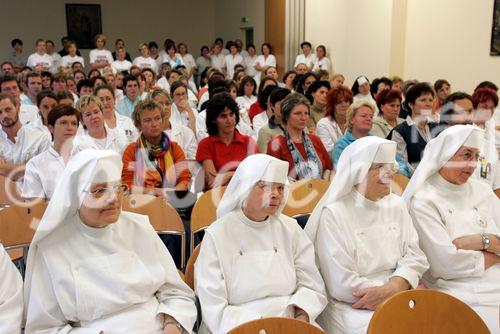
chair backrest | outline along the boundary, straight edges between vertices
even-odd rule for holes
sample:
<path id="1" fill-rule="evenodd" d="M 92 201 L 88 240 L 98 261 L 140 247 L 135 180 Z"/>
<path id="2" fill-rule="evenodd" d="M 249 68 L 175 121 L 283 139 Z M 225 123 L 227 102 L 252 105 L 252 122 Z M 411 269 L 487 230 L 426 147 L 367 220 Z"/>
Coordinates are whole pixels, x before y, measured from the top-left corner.
<path id="1" fill-rule="evenodd" d="M 289 318 L 283 318 L 273 317 L 271 318 L 265 318 L 248 322 L 237 327 L 228 332 L 228 334 L 260 334 L 263 329 L 266 334 L 320 334 L 324 333 L 322 330 L 311 324 L 301 321 Z"/>
<path id="2" fill-rule="evenodd" d="M 149 218 L 150 223 L 158 234 L 168 234 L 179 235 L 181 238 L 181 260 L 180 264 L 181 268 L 184 268 L 186 255 L 186 232 L 181 218 L 175 209 L 163 199 L 152 195 L 142 194 L 131 194 L 124 197 L 122 210 L 147 215 Z"/>
<path id="3" fill-rule="evenodd" d="M 409 179 L 405 176 L 401 174 L 397 173 L 393 175 L 393 180 L 391 184 L 392 192 L 397 195 L 401 196 L 409 182 Z"/>
<path id="4" fill-rule="evenodd" d="M 29 244 L 34 236 L 39 223 L 45 211 L 47 204 L 45 201 L 39 201 L 29 206 L 13 205 L 0 211 L 0 240 L 6 248 L 21 247 Z"/>
<path id="5" fill-rule="evenodd" d="M 170 233 L 174 234 L 179 233 L 183 233 L 185 232 L 182 220 L 176 210 L 164 200 L 162 198 L 151 195 L 143 194 L 131 194 L 124 197 L 122 210 L 147 215 L 151 224 L 157 232 Z"/>
<path id="6" fill-rule="evenodd" d="M 16 183 L 9 179 L 3 176 L 0 176 L 0 207 L 13 204 L 17 201 L 21 202 L 22 198 L 17 187 Z"/>
<path id="7" fill-rule="evenodd" d="M 199 254 L 201 243 L 194 248 L 194 249 L 189 258 L 186 266 L 185 275 L 185 281 L 188 286 L 193 290 L 194 290 L 194 265 Z"/>
<path id="8" fill-rule="evenodd" d="M 226 187 L 220 187 L 214 188 L 202 194 L 197 201 L 194 206 L 191 215 L 191 230 L 193 234 L 205 228 L 209 225 L 216 220 L 216 210 L 225 191 Z"/>
<path id="9" fill-rule="evenodd" d="M 399 293 L 391 297 L 377 308 L 372 317 L 368 327 L 367 334 L 398 334 L 402 333 L 411 334 L 440 334 L 444 333 L 463 334 L 467 333 L 484 334 L 490 333 L 487 327 L 479 316 L 466 304 L 454 297 L 442 292 L 431 290 L 410 290 Z"/>
<path id="10" fill-rule="evenodd" d="M 304 179 L 293 183 L 290 187 L 290 194 L 283 210 L 283 214 L 293 217 L 299 215 L 311 213 L 330 185 L 330 181 L 319 179 Z"/>

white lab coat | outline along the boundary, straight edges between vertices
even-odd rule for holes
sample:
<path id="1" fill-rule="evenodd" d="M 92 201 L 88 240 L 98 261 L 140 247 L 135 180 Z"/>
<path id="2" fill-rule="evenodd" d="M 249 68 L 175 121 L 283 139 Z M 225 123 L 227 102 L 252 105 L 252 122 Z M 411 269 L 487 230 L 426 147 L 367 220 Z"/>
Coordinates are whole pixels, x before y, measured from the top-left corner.
<path id="1" fill-rule="evenodd" d="M 319 120 L 316 126 L 316 135 L 320 138 L 328 153 L 330 153 L 333 151 L 335 144 L 344 134 L 341 130 L 338 124 L 335 120 L 328 116 Z"/>
<path id="2" fill-rule="evenodd" d="M 273 216 L 262 222 L 255 222 L 248 219 L 240 209 L 236 209 L 216 221 L 207 229 L 195 267 L 195 290 L 200 300 L 204 323 L 200 332 L 224 333 L 245 322 L 263 317 L 279 316 L 284 317 L 294 317 L 294 304 L 306 311 L 312 323 L 325 307 L 326 303 L 324 284 L 314 262 L 314 253 L 313 246 L 294 219 L 281 215 L 277 218 Z"/>
<path id="3" fill-rule="evenodd" d="M 44 198 L 51 199 L 60 176 L 64 170 L 66 165 L 63 159 L 57 151 L 51 146 L 49 149 L 32 158 L 27 163 L 23 180 L 22 196 L 25 198 Z"/>
<path id="4" fill-rule="evenodd" d="M 420 278 L 429 266 L 425 256 L 418 244 L 418 237 L 403 201 L 399 196 L 391 194 L 378 201 L 370 201 L 354 189 L 350 193 L 331 204 L 327 205 L 323 210 L 316 239 L 315 248 L 321 273 L 324 279 L 328 294 L 329 304 L 318 320 L 327 333 L 365 333 L 373 311 L 353 309 L 351 305 L 359 299 L 351 294 L 360 289 L 386 284 L 391 277 L 398 276 L 406 279 L 413 288 L 417 287 Z"/>
<path id="5" fill-rule="evenodd" d="M 0 282 L 0 334 L 14 334 L 21 333 L 21 327 L 23 312 L 23 282 L 20 274 L 11 261 L 10 257 L 4 249 L 2 244 L 0 242 L 0 273 L 1 277 Z"/>
<path id="6" fill-rule="evenodd" d="M 169 136 L 171 140 L 179 144 L 183 151 L 187 160 L 195 160 L 198 143 L 195 136 L 193 131 L 189 128 L 181 124 L 177 124 L 172 122 L 170 122 L 171 128 L 170 130 L 165 130 Z"/>
<path id="7" fill-rule="evenodd" d="M 459 250 L 451 243 L 454 239 L 471 234 L 490 233 L 500 236 L 500 202 L 488 185 L 471 178 L 464 185 L 457 185 L 449 183 L 436 173 L 427 180 L 410 201 L 410 212 L 420 237 L 420 245 L 426 254 L 430 264 L 430 269 L 424 276 L 424 283 L 429 288 L 440 290 L 459 298 L 473 308 L 483 319 L 493 333 L 500 333 L 499 318 L 500 292 L 500 265 L 496 265 L 484 270 L 484 259 L 482 251 Z"/>
<path id="8" fill-rule="evenodd" d="M 96 139 L 90 136 L 87 130 L 83 129 L 83 126 L 80 127 L 76 136 L 74 140 L 74 151 L 79 152 L 85 149 L 92 149 L 111 150 L 121 155 L 129 143 L 129 139 L 128 139 L 125 131 L 117 126 L 113 129 L 109 128 L 105 123 L 105 125 L 107 136 L 103 139 Z"/>
<path id="9" fill-rule="evenodd" d="M 21 164 L 25 164 L 28 160 L 49 148 L 51 144 L 51 138 L 45 133 L 34 127 L 26 126 L 22 126 L 19 130 L 15 139 L 15 143 L 8 139 L 7 134 L 0 128 L 0 154 L 7 162 L 19 165 Z"/>
<path id="10" fill-rule="evenodd" d="M 92 228 L 82 223 L 77 214 L 72 217 L 37 244 L 37 252 L 32 260 L 31 289 L 26 301 L 27 313 L 26 333 L 101 333 L 163 333 L 163 313 L 171 315 L 190 333 L 196 319 L 196 310 L 194 302 L 194 294 L 179 276 L 170 255 L 145 216 L 123 211 L 117 222 L 104 228 Z"/>

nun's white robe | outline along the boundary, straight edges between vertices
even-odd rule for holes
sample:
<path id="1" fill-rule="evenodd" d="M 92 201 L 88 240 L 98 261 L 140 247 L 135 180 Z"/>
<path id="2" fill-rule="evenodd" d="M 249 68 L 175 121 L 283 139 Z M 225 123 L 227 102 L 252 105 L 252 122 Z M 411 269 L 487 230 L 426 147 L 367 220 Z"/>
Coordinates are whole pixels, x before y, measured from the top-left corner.
<path id="1" fill-rule="evenodd" d="M 4 249 L 2 244 L 0 244 L 0 334 L 14 334 L 21 333 L 21 327 L 23 312 L 23 282 L 20 274 L 7 253 Z"/>
<path id="2" fill-rule="evenodd" d="M 93 228 L 83 224 L 76 214 L 37 244 L 38 249 L 33 260 L 31 287 L 27 302 L 27 316 L 26 333 L 116 333 L 163 333 L 163 313 L 171 315 L 186 329 L 190 332 L 196 319 L 196 312 L 193 293 L 181 279 L 170 255 L 148 221 L 147 217 L 128 212 L 122 212 L 117 222 L 104 228 Z"/>
<path id="3" fill-rule="evenodd" d="M 294 306 L 298 306 L 308 313 L 311 324 L 326 306 L 326 301 L 323 281 L 315 265 L 313 245 L 296 221 L 284 215 L 269 217 L 266 221 L 258 222 L 249 220 L 239 208 L 219 218 L 206 230 L 199 256 L 195 265 L 195 290 L 200 300 L 204 323 L 200 333 L 226 333 L 233 328 L 248 321 L 271 316 L 294 317 Z"/>
<path id="4" fill-rule="evenodd" d="M 378 201 L 370 201 L 354 189 L 351 192 L 325 207 L 322 212 L 319 226 L 316 236 L 315 248 L 321 273 L 325 282 L 329 304 L 318 319 L 319 324 L 329 333 L 365 334 L 373 312 L 368 310 L 360 310 L 352 308 L 352 304 L 360 299 L 351 294 L 358 290 L 385 284 L 393 277 L 397 276 L 406 279 L 412 288 L 417 288 L 421 276 L 429 266 L 424 253 L 419 247 L 417 235 L 403 200 L 398 196 L 391 194 Z"/>
<path id="5" fill-rule="evenodd" d="M 429 288 L 444 291 L 462 300 L 474 309 L 483 319 L 493 333 L 500 333 L 499 315 L 500 309 L 500 263 L 485 270 L 483 252 L 471 250 L 458 250 L 451 242 L 457 238 L 473 234 L 490 233 L 500 236 L 500 202 L 489 185 L 472 178 L 462 185 L 456 185 L 448 182 L 437 173 L 425 181 L 424 185 L 415 194 L 410 201 L 410 212 L 419 235 L 421 247 L 426 254 L 430 264 L 430 269 L 424 276 L 425 285 Z"/>

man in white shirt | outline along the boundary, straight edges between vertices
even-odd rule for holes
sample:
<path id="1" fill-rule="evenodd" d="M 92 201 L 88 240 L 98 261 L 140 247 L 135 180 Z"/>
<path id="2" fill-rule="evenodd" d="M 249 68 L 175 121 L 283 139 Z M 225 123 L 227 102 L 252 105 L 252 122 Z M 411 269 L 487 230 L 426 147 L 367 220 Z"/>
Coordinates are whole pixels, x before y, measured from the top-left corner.
<path id="1" fill-rule="evenodd" d="M 49 136 L 45 133 L 33 127 L 27 126 L 23 126 L 19 120 L 19 108 L 20 104 L 11 96 L 6 94 L 0 94 L 0 124 L 1 128 L 0 133 L 0 175 L 16 180 L 24 174 L 24 166 L 28 160 L 46 150 L 50 145 L 51 141 Z"/>
<path id="2" fill-rule="evenodd" d="M 60 66 L 61 66 L 62 58 L 55 50 L 55 46 L 53 41 L 47 39 L 46 44 L 46 51 L 47 55 L 51 57 L 52 61 L 51 65 L 50 72 L 55 73 L 57 73 Z"/>
<path id="3" fill-rule="evenodd" d="M 225 67 L 225 60 L 224 56 L 221 52 L 221 48 L 219 44 L 213 44 L 212 49 L 211 63 L 211 67 L 220 71 Z"/>
<path id="4" fill-rule="evenodd" d="M 41 39 L 37 39 L 36 44 L 36 52 L 30 55 L 27 61 L 27 66 L 32 68 L 35 71 L 50 71 L 52 64 L 52 57 L 46 53 L 46 44 L 45 40 Z"/>
<path id="5" fill-rule="evenodd" d="M 294 67 L 297 67 L 300 63 L 304 64 L 308 67 L 309 71 L 311 71 L 314 65 L 315 59 L 316 61 L 316 56 L 311 52 L 312 48 L 311 43 L 305 41 L 301 43 L 301 48 L 303 52 L 303 53 L 298 55 L 296 58 L 295 62 Z"/>
<path id="6" fill-rule="evenodd" d="M 35 72 L 34 72 L 27 74 L 26 81 L 26 85 L 28 88 L 28 94 L 25 98 L 21 100 L 21 103 L 24 104 L 32 106 L 36 106 L 37 100 L 37 96 L 42 90 L 42 79 L 40 74 Z"/>
<path id="7" fill-rule="evenodd" d="M 19 117 L 21 124 L 26 124 L 35 121 L 38 117 L 38 107 L 31 105 L 23 104 L 20 98 L 21 93 L 20 89 L 19 84 L 16 78 L 12 76 L 5 76 L 0 78 L 0 93 L 7 94 L 13 97 L 16 102 L 20 104 L 20 108 Z"/>
<path id="8" fill-rule="evenodd" d="M 137 77 L 131 75 L 127 75 L 123 80 L 123 84 L 125 96 L 116 104 L 116 109 L 119 114 L 126 116 L 131 117 L 133 111 L 135 107 L 141 99 L 140 94 L 139 85 Z"/>

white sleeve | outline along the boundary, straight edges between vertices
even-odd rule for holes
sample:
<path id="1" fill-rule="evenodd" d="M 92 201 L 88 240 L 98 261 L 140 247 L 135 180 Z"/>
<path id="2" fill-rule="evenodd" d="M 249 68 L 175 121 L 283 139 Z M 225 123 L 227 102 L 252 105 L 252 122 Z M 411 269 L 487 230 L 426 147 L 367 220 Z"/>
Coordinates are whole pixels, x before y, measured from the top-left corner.
<path id="1" fill-rule="evenodd" d="M 36 257 L 32 259 L 34 263 L 32 268 L 31 285 L 30 293 L 25 301 L 27 315 L 26 325 L 25 329 L 26 333 L 45 333 L 49 334 L 56 333 L 69 333 L 72 329 L 64 315 L 60 307 L 55 293 L 53 287 L 53 283 L 44 258 L 39 250 Z"/>
<path id="2" fill-rule="evenodd" d="M 420 249 L 418 235 L 405 205 L 402 203 L 403 207 L 401 211 L 403 216 L 401 223 L 403 243 L 403 255 L 399 260 L 395 271 L 392 276 L 398 276 L 407 280 L 412 288 L 417 288 L 420 279 L 424 273 L 429 267 L 426 257 L 422 250 Z"/>
<path id="3" fill-rule="evenodd" d="M 42 198 L 46 197 L 38 170 L 31 158 L 26 165 L 25 173 L 23 180 L 22 197 L 27 198 Z"/>
<path id="4" fill-rule="evenodd" d="M 96 59 L 95 50 L 91 50 L 89 53 L 89 62 L 90 64 L 95 63 Z"/>
<path id="5" fill-rule="evenodd" d="M 433 277 L 447 279 L 456 279 L 468 277 L 481 277 L 484 271 L 484 257 L 482 251 L 466 250 L 458 249 L 454 246 L 439 212 L 435 205 L 426 200 L 415 197 L 411 200 L 410 213 L 419 236 L 420 242 L 420 246 L 427 256 L 428 261 L 430 265 L 430 272 Z"/>
<path id="6" fill-rule="evenodd" d="M 156 297 L 160 304 L 157 311 L 158 314 L 163 313 L 172 316 L 189 333 L 191 333 L 197 318 L 197 312 L 194 293 L 180 277 L 174 262 L 170 254 L 165 248 L 164 244 L 151 226 L 151 232 L 158 250 L 157 253 L 160 257 L 161 262 L 167 274 L 168 280 L 159 289 L 156 293 Z"/>
<path id="7" fill-rule="evenodd" d="M 23 282 L 20 274 L 17 269 L 13 264 L 9 256 L 0 243 L 0 271 L 1 275 L 0 284 L 0 334 L 14 334 L 21 333 L 23 310 Z"/>
<path id="8" fill-rule="evenodd" d="M 311 322 L 315 321 L 327 304 L 326 292 L 324 282 L 314 261 L 315 257 L 314 251 L 314 247 L 305 233 L 297 223 L 291 221 L 291 224 L 296 224 L 296 233 L 294 237 L 294 262 L 297 281 L 297 289 L 291 297 L 288 305 L 296 306 L 304 310 L 308 315 Z"/>
<path id="9" fill-rule="evenodd" d="M 379 285 L 365 277 L 360 275 L 357 271 L 354 252 L 355 248 L 350 236 L 343 225 L 343 220 L 336 217 L 334 213 L 326 207 L 322 212 L 319 226 L 317 234 L 315 248 L 319 265 L 328 293 L 335 299 L 348 303 L 355 303 L 358 299 L 351 294 L 355 291 Z"/>
<path id="10" fill-rule="evenodd" d="M 219 261 L 218 254 L 214 241 L 210 233 L 205 233 L 199 255 L 195 264 L 195 290 L 200 301 L 203 317 L 203 321 L 212 333 L 225 333 L 237 326 L 243 323 L 262 318 L 261 314 L 255 312 L 247 309 L 229 304 L 226 285 L 226 280 Z"/>
<path id="11" fill-rule="evenodd" d="M 28 58 L 26 65 L 27 66 L 32 68 L 36 65 L 34 63 L 34 59 L 33 55 L 30 55 Z"/>
<path id="12" fill-rule="evenodd" d="M 185 132 L 184 130 L 185 143 L 185 147 L 186 159 L 191 160 L 195 160 L 197 148 L 198 146 L 194 133 L 191 129 L 186 127 Z"/>
<path id="13" fill-rule="evenodd" d="M 112 64 L 114 60 L 112 54 L 109 50 L 107 50 L 106 55 L 108 63 L 108 65 L 111 65 Z"/>
<path id="14" fill-rule="evenodd" d="M 317 124 L 316 129 L 316 135 L 319 137 L 323 144 L 327 152 L 330 154 L 334 147 L 336 141 L 334 141 L 328 130 L 328 125 L 327 123 L 320 120 Z"/>
<path id="15" fill-rule="evenodd" d="M 139 57 L 135 57 L 137 58 L 134 58 L 133 63 L 133 65 L 138 66 L 139 60 L 138 61 Z"/>
<path id="16" fill-rule="evenodd" d="M 261 128 L 265 125 L 266 125 L 266 121 L 265 123 L 262 117 L 257 117 L 257 116 L 253 118 L 253 124 L 254 136 L 257 137 L 260 129 Z M 264 113 L 267 111 L 263 111 Z"/>
<path id="17" fill-rule="evenodd" d="M 269 58 L 268 65 L 271 66 L 276 67 L 276 59 L 274 55 L 270 55 Z"/>
<path id="18" fill-rule="evenodd" d="M 298 66 L 298 64 L 302 63 L 301 62 L 300 59 L 300 55 L 297 55 L 296 58 L 294 65 L 294 68 Z"/>

